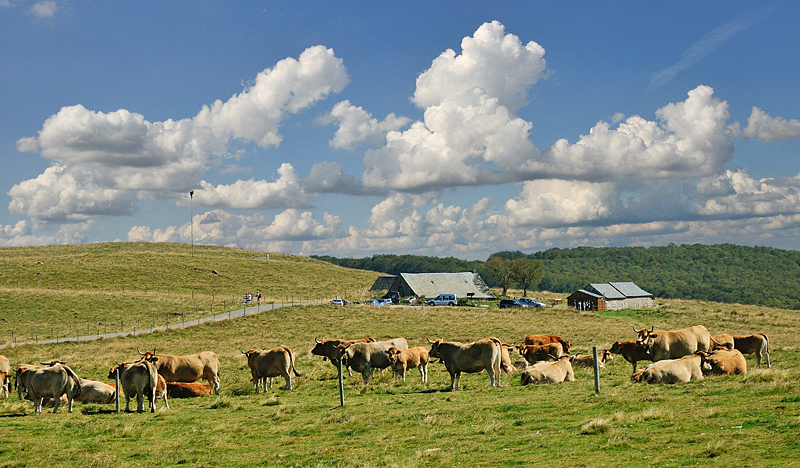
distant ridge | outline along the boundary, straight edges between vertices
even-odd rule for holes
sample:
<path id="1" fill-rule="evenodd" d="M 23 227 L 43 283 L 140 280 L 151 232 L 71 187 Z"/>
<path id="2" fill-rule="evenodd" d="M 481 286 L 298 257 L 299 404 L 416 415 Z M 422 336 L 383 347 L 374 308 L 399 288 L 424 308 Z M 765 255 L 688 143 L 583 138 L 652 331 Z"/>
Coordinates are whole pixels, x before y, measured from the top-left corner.
<path id="1" fill-rule="evenodd" d="M 766 247 L 751 247 L 728 244 L 706 245 L 670 245 L 660 247 L 580 247 L 569 249 L 551 249 L 530 254 L 519 252 L 499 252 L 491 255 L 509 259 L 526 258 L 541 260 L 546 274 L 537 289 L 569 294 L 590 283 L 632 281 L 659 298 L 695 299 L 719 302 L 751 304 L 800 310 L 800 252 Z M 429 257 L 410 255 L 377 255 L 360 259 L 328 257 L 313 257 L 345 267 L 377 271 L 389 274 L 439 272 L 478 271 L 490 287 L 495 285 L 483 261 L 468 261 L 450 257 Z"/>

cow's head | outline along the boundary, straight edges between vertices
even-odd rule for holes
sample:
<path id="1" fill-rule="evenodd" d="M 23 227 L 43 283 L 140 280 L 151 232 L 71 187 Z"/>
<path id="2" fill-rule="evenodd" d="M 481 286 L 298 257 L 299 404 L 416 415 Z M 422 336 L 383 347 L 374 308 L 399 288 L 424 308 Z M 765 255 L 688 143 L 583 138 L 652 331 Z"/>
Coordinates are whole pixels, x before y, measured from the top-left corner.
<path id="1" fill-rule="evenodd" d="M 347 365 L 347 351 L 349 347 L 350 347 L 352 343 L 348 343 L 346 344 L 342 343 L 337 346 L 334 354 L 337 360 L 341 361 L 343 364 Z"/>
<path id="2" fill-rule="evenodd" d="M 433 344 L 429 353 L 430 357 L 435 358 L 440 358 L 441 360 L 441 356 L 439 348 L 443 341 L 443 338 L 432 341 L 433 340 L 427 339 L 429 343 Z"/>
<path id="3" fill-rule="evenodd" d="M 239 347 L 240 352 L 245 355 L 249 359 L 251 355 L 255 353 L 256 351 L 255 349 L 251 349 L 245 352 L 240 348 Z"/>
<path id="4" fill-rule="evenodd" d="M 569 340 L 560 339 L 558 340 L 562 345 L 563 350 L 566 354 L 568 352 L 570 347 L 571 347 L 571 342 L 567 341 Z"/>
<path id="5" fill-rule="evenodd" d="M 391 364 L 395 364 L 397 361 L 399 353 L 400 355 L 400 350 L 394 347 L 390 347 L 386 352 L 388 356 L 388 359 Z"/>
<path id="6" fill-rule="evenodd" d="M 311 352 L 313 356 L 314 355 L 321 356 L 323 357 L 323 361 L 327 361 L 327 356 L 325 350 L 325 340 L 320 340 L 315 337 L 315 345 Z"/>
<path id="7" fill-rule="evenodd" d="M 645 350 L 649 350 L 655 338 L 659 336 L 657 333 L 654 333 L 654 327 L 648 331 L 647 327 L 640 330 L 636 330 L 634 326 L 633 329 L 638 335 L 636 342 L 639 346 L 643 347 Z"/>
<path id="8" fill-rule="evenodd" d="M 118 371 L 121 377 L 122 372 L 134 362 L 127 362 L 119 363 L 114 359 L 116 366 L 110 368 L 108 375 L 108 379 L 115 379 L 116 372 Z"/>

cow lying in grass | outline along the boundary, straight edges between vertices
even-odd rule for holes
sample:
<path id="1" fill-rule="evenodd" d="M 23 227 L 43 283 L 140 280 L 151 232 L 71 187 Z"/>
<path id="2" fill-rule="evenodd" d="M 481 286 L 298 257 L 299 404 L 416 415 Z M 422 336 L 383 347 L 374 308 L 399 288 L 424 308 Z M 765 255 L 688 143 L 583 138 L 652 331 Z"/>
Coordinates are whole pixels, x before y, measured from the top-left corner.
<path id="1" fill-rule="evenodd" d="M 569 355 L 564 355 L 557 359 L 553 362 L 540 362 L 529 367 L 524 370 L 521 376 L 521 385 L 538 384 L 548 384 L 566 382 L 571 382 L 575 380 L 572 364 L 573 357 Z"/>

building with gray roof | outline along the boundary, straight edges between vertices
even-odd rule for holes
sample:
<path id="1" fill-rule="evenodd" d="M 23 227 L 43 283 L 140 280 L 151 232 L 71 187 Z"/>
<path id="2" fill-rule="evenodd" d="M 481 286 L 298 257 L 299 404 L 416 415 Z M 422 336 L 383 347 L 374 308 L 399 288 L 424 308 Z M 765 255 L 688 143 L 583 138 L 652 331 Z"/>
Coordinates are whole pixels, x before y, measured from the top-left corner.
<path id="1" fill-rule="evenodd" d="M 609 310 L 618 310 L 630 308 L 653 307 L 653 295 L 632 282 L 613 282 L 611 283 L 592 283 L 570 295 L 567 299 L 568 306 L 584 309 L 587 305 L 592 310 L 604 311 Z"/>
<path id="2" fill-rule="evenodd" d="M 398 291 L 401 296 L 415 296 L 425 298 L 433 298 L 441 294 L 455 294 L 458 298 L 485 299 L 496 299 L 496 297 L 482 279 L 477 272 L 461 272 L 459 273 L 422 273 L 418 274 L 400 273 L 390 287 L 388 291 Z"/>

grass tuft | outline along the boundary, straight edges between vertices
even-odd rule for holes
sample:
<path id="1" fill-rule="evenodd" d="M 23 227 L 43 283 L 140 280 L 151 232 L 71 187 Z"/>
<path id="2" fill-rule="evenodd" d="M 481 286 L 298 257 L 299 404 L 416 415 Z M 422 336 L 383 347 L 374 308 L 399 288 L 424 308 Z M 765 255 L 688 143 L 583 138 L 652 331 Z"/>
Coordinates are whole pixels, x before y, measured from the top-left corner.
<path id="1" fill-rule="evenodd" d="M 601 434 L 608 432 L 611 428 L 611 419 L 595 418 L 582 425 L 581 428 L 580 434 L 584 435 Z"/>

